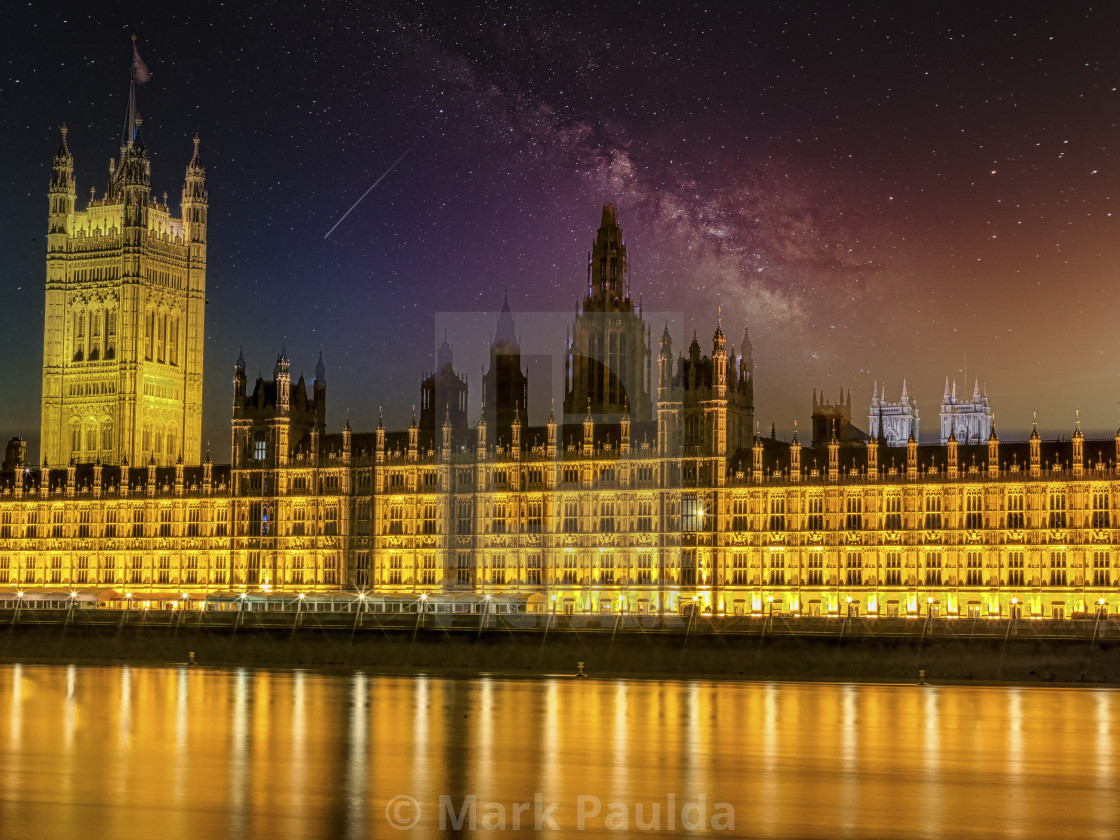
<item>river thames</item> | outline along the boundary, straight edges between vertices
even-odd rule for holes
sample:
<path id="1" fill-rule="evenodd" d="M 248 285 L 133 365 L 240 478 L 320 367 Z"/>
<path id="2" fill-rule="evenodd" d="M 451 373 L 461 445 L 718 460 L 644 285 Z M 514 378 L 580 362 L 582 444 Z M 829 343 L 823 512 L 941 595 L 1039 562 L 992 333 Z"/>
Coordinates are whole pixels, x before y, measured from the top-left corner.
<path id="1" fill-rule="evenodd" d="M 1120 692 L 1110 689 L 573 679 L 454 678 L 238 669 L 0 665 L 0 838 L 348 838 L 496 834 L 568 836 L 946 837 L 1114 837 L 1120 829 L 1120 766 L 1117 759 Z"/>

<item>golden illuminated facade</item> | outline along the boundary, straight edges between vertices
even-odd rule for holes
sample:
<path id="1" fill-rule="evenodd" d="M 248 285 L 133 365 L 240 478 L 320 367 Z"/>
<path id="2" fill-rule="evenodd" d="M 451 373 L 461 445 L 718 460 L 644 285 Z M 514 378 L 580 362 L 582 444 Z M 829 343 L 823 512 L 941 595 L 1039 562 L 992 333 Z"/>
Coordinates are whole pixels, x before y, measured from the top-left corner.
<path id="1" fill-rule="evenodd" d="M 889 447 L 874 438 L 861 442 L 823 440 L 811 448 L 753 434 L 753 353 L 745 330 L 739 352 L 727 346 L 720 317 L 707 356 L 696 339 L 674 359 L 668 330 L 660 339 L 653 418 L 584 419 L 531 427 L 522 420 L 526 388 L 496 389 L 476 428 L 465 428 L 466 384 L 454 371 L 449 347 L 440 349 L 441 377 L 455 385 L 455 408 L 431 406 L 432 379 L 420 422 L 400 431 L 326 432 L 326 374 L 321 358 L 312 383 L 292 382 L 283 350 L 270 378 L 248 386 L 243 356 L 235 364 L 230 466 L 197 463 L 206 196 L 196 150 L 184 189 L 182 221 L 147 198 L 147 157 L 136 135 L 104 199 L 75 212 L 72 164 L 64 137 L 52 181 L 44 378 L 44 468 L 27 468 L 15 440 L 0 478 L 0 598 L 22 593 L 104 592 L 178 604 L 262 594 L 285 598 L 338 593 L 405 610 L 434 595 L 444 602 L 484 600 L 531 612 L 597 614 L 709 613 L 723 615 L 1039 617 L 1068 618 L 1120 607 L 1112 566 L 1117 554 L 1114 504 L 1120 496 L 1120 439 L 1089 443 L 1078 429 L 1070 441 L 1001 444 L 993 430 L 985 444 Z M 618 407 L 608 399 L 597 407 L 601 416 Z M 183 463 L 167 440 L 182 441 Z"/>
<path id="2" fill-rule="evenodd" d="M 196 136 L 181 195 L 181 216 L 174 217 L 166 202 L 152 196 L 148 153 L 140 136 L 140 118 L 134 115 L 134 97 L 130 94 L 129 118 L 118 160 L 111 161 L 109 182 L 102 198 L 91 191 L 87 206 L 79 210 L 73 160 L 63 126 L 61 145 L 54 159 L 49 194 L 41 436 L 41 462 L 52 467 L 78 463 L 174 465 L 178 460 L 197 465 L 201 460 L 201 415 L 206 259 L 207 191 Z"/>

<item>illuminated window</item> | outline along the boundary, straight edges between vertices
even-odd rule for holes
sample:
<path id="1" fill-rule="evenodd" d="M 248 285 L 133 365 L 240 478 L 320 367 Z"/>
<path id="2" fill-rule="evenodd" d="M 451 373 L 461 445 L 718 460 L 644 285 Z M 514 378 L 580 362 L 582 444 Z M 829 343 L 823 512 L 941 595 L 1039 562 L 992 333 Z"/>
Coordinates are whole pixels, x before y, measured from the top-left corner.
<path id="1" fill-rule="evenodd" d="M 531 552 L 526 557 L 526 578 L 525 582 L 527 585 L 538 586 L 542 584 L 542 554 L 539 552 Z"/>
<path id="2" fill-rule="evenodd" d="M 900 530 L 902 526 L 901 505 L 901 496 L 896 493 L 891 493 L 886 496 L 885 505 L 884 530 Z"/>
<path id="3" fill-rule="evenodd" d="M 902 585 L 902 556 L 900 551 L 888 551 L 885 560 L 885 566 L 884 583 L 888 586 L 898 586 Z"/>
<path id="4" fill-rule="evenodd" d="M 304 557 L 301 555 L 297 555 L 292 559 L 291 566 L 291 583 L 294 585 L 302 585 L 304 581 Z"/>
<path id="5" fill-rule="evenodd" d="M 615 508 L 613 500 L 603 499 L 600 502 L 600 533 L 613 533 L 615 529 Z"/>
<path id="6" fill-rule="evenodd" d="M 328 554 L 323 557 L 322 563 L 323 573 L 323 583 L 330 585 L 338 584 L 338 556 L 335 554 Z"/>
<path id="7" fill-rule="evenodd" d="M 437 534 L 437 529 L 436 506 L 434 502 L 426 502 L 423 507 L 423 516 L 422 533 L 426 535 Z"/>
<path id="8" fill-rule="evenodd" d="M 636 576 L 636 583 L 641 584 L 648 584 L 652 583 L 652 556 L 650 552 L 643 551 L 638 554 Z"/>
<path id="9" fill-rule="evenodd" d="M 469 584 L 473 582 L 473 567 L 471 561 L 471 554 L 467 552 L 459 552 L 457 556 L 456 565 L 456 581 L 460 584 Z"/>
<path id="10" fill-rule="evenodd" d="M 185 583 L 191 585 L 199 583 L 199 559 L 197 555 L 192 555 L 187 558 L 185 574 Z"/>
<path id="11" fill-rule="evenodd" d="M 172 518 L 173 512 L 170 506 L 165 506 L 160 508 L 160 514 L 159 537 L 170 537 L 172 534 Z"/>
<path id="12" fill-rule="evenodd" d="M 925 582 L 927 586 L 942 586 L 942 558 L 940 552 L 932 551 L 925 552 Z"/>
<path id="13" fill-rule="evenodd" d="M 569 534 L 575 534 L 579 532 L 578 523 L 578 502 L 575 500 L 567 500 L 564 504 L 564 513 L 563 532 Z"/>
<path id="14" fill-rule="evenodd" d="M 855 492 L 850 492 L 846 498 L 846 515 L 845 526 L 848 531 L 862 530 L 863 526 L 863 503 L 862 496 Z"/>
<path id="15" fill-rule="evenodd" d="M 491 533 L 496 534 L 502 534 L 506 533 L 507 527 L 507 509 L 505 501 L 498 501 L 493 504 L 492 513 L 492 518 Z"/>
<path id="16" fill-rule="evenodd" d="M 367 552 L 359 552 L 355 559 L 355 582 L 356 586 L 363 589 L 370 586 L 370 554 Z"/>
<path id="17" fill-rule="evenodd" d="M 461 535 L 468 535 L 472 533 L 472 506 L 470 501 L 460 500 L 457 504 L 457 533 Z"/>
<path id="18" fill-rule="evenodd" d="M 942 501 L 939 489 L 938 491 L 927 491 L 924 498 L 925 516 L 925 522 L 924 526 L 926 530 L 939 530 L 942 526 Z"/>
<path id="19" fill-rule="evenodd" d="M 701 512 L 702 509 L 700 501 L 695 494 L 683 494 L 681 502 L 682 526 L 682 530 L 686 532 L 696 532 L 701 530 L 703 526 L 703 518 Z"/>
<path id="20" fill-rule="evenodd" d="M 261 461 L 265 460 L 267 456 L 267 442 L 263 439 L 258 439 L 254 442 L 253 455 L 253 459 Z"/>
<path id="21" fill-rule="evenodd" d="M 170 583 L 170 577 L 171 563 L 170 556 L 166 555 L 162 555 L 158 558 L 157 581 L 160 584 L 166 584 Z"/>
<path id="22" fill-rule="evenodd" d="M 1092 499 L 1093 509 L 1092 516 L 1091 527 L 1101 529 L 1110 527 L 1110 501 L 1108 489 L 1102 488 L 1093 490 Z"/>
<path id="23" fill-rule="evenodd" d="M 1024 586 L 1024 553 L 1021 551 L 1011 551 L 1008 555 L 1008 577 L 1007 584 L 1010 586 Z"/>
<path id="24" fill-rule="evenodd" d="M 810 552 L 807 563 L 806 585 L 817 586 L 823 585 L 823 557 L 822 553 L 818 551 Z"/>
<path id="25" fill-rule="evenodd" d="M 565 551 L 563 558 L 563 569 L 560 582 L 563 583 L 573 584 L 578 582 L 578 572 L 577 557 L 574 551 Z"/>
<path id="26" fill-rule="evenodd" d="M 983 578 L 982 551 L 968 551 L 966 558 L 966 565 L 967 563 L 965 585 L 970 586 L 983 586 Z"/>
<path id="27" fill-rule="evenodd" d="M 850 586 L 862 586 L 862 555 L 858 552 L 846 552 L 846 584 Z"/>
<path id="28" fill-rule="evenodd" d="M 783 551 L 770 552 L 769 585 L 780 586 L 785 585 L 785 559 Z"/>
<path id="29" fill-rule="evenodd" d="M 1067 560 L 1065 552 L 1060 550 L 1050 551 L 1050 577 L 1049 581 L 1051 586 L 1067 586 Z"/>
<path id="30" fill-rule="evenodd" d="M 823 495 L 817 494 L 809 495 L 808 502 L 807 530 L 814 531 L 820 531 L 824 529 L 824 502 Z"/>
<path id="31" fill-rule="evenodd" d="M 50 583 L 57 584 L 62 582 L 62 560 L 61 556 L 55 555 L 51 557 L 50 576 Z"/>
<path id="32" fill-rule="evenodd" d="M 436 559 L 434 555 L 426 554 L 421 561 L 421 584 L 425 586 L 434 586 L 436 583 Z"/>
<path id="33" fill-rule="evenodd" d="M 686 586 L 693 587 L 697 585 L 698 572 L 697 553 L 694 549 L 686 549 L 681 552 L 680 582 L 682 586 Z"/>
<path id="34" fill-rule="evenodd" d="M 1110 558 L 1108 550 L 1094 550 L 1093 555 L 1093 586 L 1106 587 L 1110 585 Z"/>
<path id="35" fill-rule="evenodd" d="M 1064 487 L 1053 487 L 1049 493 L 1049 527 L 1053 529 L 1062 529 L 1066 527 L 1067 520 L 1066 509 L 1066 492 Z"/>
<path id="36" fill-rule="evenodd" d="M 525 524 L 525 532 L 538 534 L 542 532 L 543 528 L 543 502 L 537 499 L 529 501 L 526 506 L 527 516 Z"/>
<path id="37" fill-rule="evenodd" d="M 977 530 L 983 528 L 982 515 L 982 497 L 979 489 L 970 489 L 966 496 L 966 507 L 965 528 L 971 530 Z"/>
<path id="38" fill-rule="evenodd" d="M 400 555 L 396 554 L 391 554 L 388 563 L 388 576 L 387 583 L 394 586 L 402 584 L 403 574 L 403 561 Z"/>
<path id="39" fill-rule="evenodd" d="M 743 551 L 735 551 L 732 556 L 732 570 L 731 581 L 732 585 L 737 585 L 741 586 L 749 584 L 749 556 L 747 552 Z"/>
<path id="40" fill-rule="evenodd" d="M 605 585 L 613 585 L 615 582 L 615 564 L 613 552 L 600 552 L 600 568 L 599 583 Z"/>
<path id="41" fill-rule="evenodd" d="M 646 499 L 638 501 L 637 530 L 641 532 L 648 532 L 652 530 L 652 519 L 653 501 Z"/>
<path id="42" fill-rule="evenodd" d="M 490 583 L 493 585 L 504 585 L 506 581 L 506 561 L 504 555 L 500 554 L 491 556 Z"/>
<path id="43" fill-rule="evenodd" d="M 732 518 L 732 531 L 746 531 L 749 526 L 749 497 L 745 494 L 737 494 L 733 497 Z"/>
<path id="44" fill-rule="evenodd" d="M 394 502 L 390 504 L 389 528 L 388 533 L 391 535 L 400 535 L 404 533 L 404 514 L 403 503 L 399 502 Z"/>
<path id="45" fill-rule="evenodd" d="M 785 530 L 786 522 L 786 498 L 782 495 L 772 495 L 769 500 L 769 530 L 779 532 Z"/>
<path id="46" fill-rule="evenodd" d="M 89 582 L 90 559 L 88 555 L 80 555 L 77 560 L 74 583 L 79 584 L 84 584 Z"/>

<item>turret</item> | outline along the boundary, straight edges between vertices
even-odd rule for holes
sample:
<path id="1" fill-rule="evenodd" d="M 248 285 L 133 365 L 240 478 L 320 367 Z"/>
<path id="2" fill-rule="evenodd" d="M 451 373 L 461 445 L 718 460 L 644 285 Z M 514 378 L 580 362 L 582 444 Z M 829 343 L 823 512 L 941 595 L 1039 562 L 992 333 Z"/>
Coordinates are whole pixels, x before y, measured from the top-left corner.
<path id="1" fill-rule="evenodd" d="M 763 460 L 764 450 L 761 437 L 756 434 L 752 448 L 752 467 L 753 479 L 755 483 L 761 483 L 764 476 Z"/>
<path id="2" fill-rule="evenodd" d="M 184 463 L 181 454 L 177 459 L 175 464 L 174 483 L 174 492 L 176 496 L 182 496 L 185 488 Z"/>
<path id="3" fill-rule="evenodd" d="M 196 134 L 193 139 L 194 152 L 186 170 L 181 202 L 184 240 L 190 245 L 191 261 L 205 263 L 206 257 L 208 195 L 205 185 L 205 170 L 201 162 L 199 153 L 200 137 Z"/>
<path id="4" fill-rule="evenodd" d="M 1078 411 L 1075 421 L 1075 430 L 1072 440 L 1072 470 L 1074 477 L 1079 478 L 1083 477 L 1084 471 L 1084 439 L 1080 427 Z"/>
<path id="5" fill-rule="evenodd" d="M 879 440 L 874 436 L 869 436 L 867 443 L 867 473 L 869 478 L 878 478 L 878 464 Z"/>
<path id="6" fill-rule="evenodd" d="M 583 453 L 586 458 L 592 455 L 594 447 L 594 422 L 590 412 L 590 398 L 588 401 L 588 412 L 583 423 Z"/>
<path id="7" fill-rule="evenodd" d="M 288 415 L 291 409 L 290 392 L 290 362 L 286 355 L 286 348 L 282 348 L 277 357 L 274 369 L 274 376 L 277 392 L 277 407 L 279 414 Z"/>
<path id="8" fill-rule="evenodd" d="M 630 447 L 631 423 L 628 400 L 624 404 L 624 413 L 621 418 L 620 425 L 620 450 L 622 455 L 628 454 Z"/>
<path id="9" fill-rule="evenodd" d="M 408 457 L 409 461 L 415 463 L 418 459 L 418 442 L 419 432 L 414 411 L 408 431 Z"/>
<path id="10" fill-rule="evenodd" d="M 342 455 L 344 464 L 350 464 L 352 460 L 352 430 L 348 418 L 342 432 L 342 440 L 343 450 Z"/>
<path id="11" fill-rule="evenodd" d="M 75 210 L 76 194 L 76 184 L 73 172 L 74 162 L 67 143 L 68 130 L 65 124 L 60 128 L 61 140 L 59 149 L 53 159 L 49 193 L 48 252 L 64 250 L 70 231 L 71 218 Z"/>
<path id="12" fill-rule="evenodd" d="M 206 495 L 211 495 L 213 488 L 213 467 L 211 455 L 208 447 L 203 464 L 203 490 Z"/>
<path id="13" fill-rule="evenodd" d="M 829 477 L 829 481 L 837 481 L 839 476 L 838 458 L 839 454 L 839 442 L 837 438 L 836 431 L 835 420 L 832 429 L 832 435 L 828 443 Z"/>
<path id="14" fill-rule="evenodd" d="M 801 445 L 798 439 L 797 430 L 795 420 L 793 439 L 790 446 L 790 480 L 795 483 L 800 481 L 801 463 Z"/>
<path id="15" fill-rule="evenodd" d="M 234 389 L 234 395 L 233 410 L 235 418 L 243 410 L 246 396 L 246 375 L 245 360 L 243 354 L 243 346 L 239 351 L 239 355 L 235 363 L 235 372 L 233 381 Z"/>
<path id="16" fill-rule="evenodd" d="M 378 422 L 375 433 L 375 444 L 376 450 L 375 459 L 378 464 L 384 463 L 385 459 L 385 431 L 383 419 L 379 412 Z"/>
<path id="17" fill-rule="evenodd" d="M 907 442 L 907 478 L 910 482 L 916 480 L 918 475 L 918 444 L 915 435 L 914 424 L 912 420 L 909 436 Z"/>
<path id="18" fill-rule="evenodd" d="M 1029 473 L 1032 478 L 1038 478 L 1041 474 L 1041 443 L 1037 428 L 1037 415 L 1035 415 L 1031 436 L 1029 441 L 1030 459 Z"/>
<path id="19" fill-rule="evenodd" d="M 658 369 L 659 373 L 658 396 L 659 402 L 668 399 L 671 390 L 672 372 L 672 341 L 667 324 L 659 341 Z"/>
<path id="20" fill-rule="evenodd" d="M 441 458 L 446 463 L 451 460 L 452 448 L 452 426 L 449 407 L 445 405 L 445 413 L 443 423 L 441 429 Z"/>
<path id="21" fill-rule="evenodd" d="M 102 491 L 102 466 L 99 458 L 94 462 L 93 473 L 93 494 L 95 498 L 100 498 Z M 17 473 L 16 479 L 18 483 L 22 483 L 22 476 Z"/>
<path id="22" fill-rule="evenodd" d="M 948 476 L 950 480 L 954 480 L 958 478 L 959 473 L 958 456 L 958 441 L 953 427 L 947 442 L 947 460 Z"/>
<path id="23" fill-rule="evenodd" d="M 554 416 L 554 411 L 550 411 L 547 427 L 547 457 L 554 460 L 558 455 L 557 426 Z"/>
<path id="24" fill-rule="evenodd" d="M 716 399 L 725 399 L 727 383 L 726 366 L 727 357 L 725 336 L 722 330 L 722 306 L 717 317 L 717 328 L 713 336 L 713 349 L 712 353 L 714 386 Z"/>
<path id="25" fill-rule="evenodd" d="M 988 441 L 988 476 L 991 478 L 997 478 L 999 474 L 999 442 L 995 424 L 995 418 L 993 414 L 992 422 L 992 426 Z"/>
<path id="26" fill-rule="evenodd" d="M 513 458 L 520 459 L 521 449 L 521 440 L 522 424 L 519 412 L 519 405 L 515 404 L 515 411 L 513 421 L 511 425 L 511 454 Z"/>

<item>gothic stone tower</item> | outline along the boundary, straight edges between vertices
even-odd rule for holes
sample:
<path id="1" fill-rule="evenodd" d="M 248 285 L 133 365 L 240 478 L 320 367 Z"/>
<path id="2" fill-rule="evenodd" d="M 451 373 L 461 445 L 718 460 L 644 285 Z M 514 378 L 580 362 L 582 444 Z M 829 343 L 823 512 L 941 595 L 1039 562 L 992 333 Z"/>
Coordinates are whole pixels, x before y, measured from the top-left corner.
<path id="1" fill-rule="evenodd" d="M 490 346 L 490 365 L 483 378 L 483 387 L 485 403 L 482 417 L 493 430 L 491 444 L 508 444 L 514 419 L 519 416 L 523 422 L 527 415 L 528 377 L 521 367 L 520 343 L 516 335 L 513 316 L 506 295 L 502 309 L 498 316 L 496 334 Z"/>
<path id="2" fill-rule="evenodd" d="M 630 297 L 627 253 L 614 205 L 607 204 L 603 207 L 600 227 L 588 260 L 588 294 L 575 318 L 566 359 L 564 412 L 566 423 L 579 423 L 590 412 L 593 417 L 610 422 L 627 413 L 636 422 L 652 420 L 650 339 L 648 327 Z"/>
<path id="3" fill-rule="evenodd" d="M 197 135 L 181 192 L 181 217 L 173 217 L 167 203 L 151 196 L 149 156 L 141 137 L 133 89 L 130 93 L 128 127 L 122 140 L 119 162 L 111 160 L 109 182 L 103 198 L 92 192 L 84 210 L 78 210 L 74 166 L 64 125 L 61 144 L 53 162 L 49 198 L 40 460 L 53 466 L 71 461 L 171 465 L 181 459 L 188 465 L 200 464 L 207 213 L 208 200 Z"/>

